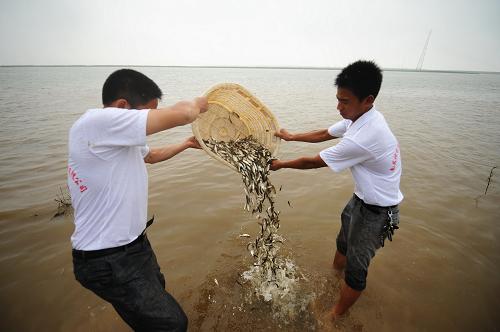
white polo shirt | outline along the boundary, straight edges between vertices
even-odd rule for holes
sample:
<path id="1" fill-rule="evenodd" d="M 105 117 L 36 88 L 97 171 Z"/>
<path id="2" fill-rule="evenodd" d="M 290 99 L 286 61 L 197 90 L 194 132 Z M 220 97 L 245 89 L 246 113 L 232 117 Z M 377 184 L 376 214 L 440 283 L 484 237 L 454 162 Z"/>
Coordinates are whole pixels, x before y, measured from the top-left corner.
<path id="1" fill-rule="evenodd" d="M 382 114 L 373 107 L 355 121 L 343 120 L 329 127 L 328 131 L 331 136 L 342 138 L 339 143 L 320 152 L 320 157 L 333 171 L 338 172 L 350 167 L 355 184 L 354 193 L 367 204 L 382 206 L 390 206 L 398 204 L 402 201 L 403 197 L 399 187 L 402 169 L 399 145 Z"/>
<path id="2" fill-rule="evenodd" d="M 116 108 L 106 108 L 102 109 L 90 109 L 75 122 L 69 131 L 68 185 L 74 210 L 75 229 L 71 239 L 73 248 L 81 250 L 95 250 L 119 246 L 130 243 L 139 236 L 145 228 L 147 219 L 148 179 L 144 158 L 150 152 L 146 142 L 146 123 L 149 110 L 131 110 Z"/>

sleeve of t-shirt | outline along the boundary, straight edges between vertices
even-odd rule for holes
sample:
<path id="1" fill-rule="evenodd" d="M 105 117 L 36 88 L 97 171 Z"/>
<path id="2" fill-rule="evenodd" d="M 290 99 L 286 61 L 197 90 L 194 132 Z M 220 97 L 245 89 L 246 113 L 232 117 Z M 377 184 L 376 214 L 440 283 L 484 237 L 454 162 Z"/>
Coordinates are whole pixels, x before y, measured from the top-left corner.
<path id="1" fill-rule="evenodd" d="M 370 158 L 371 156 L 370 152 L 359 145 L 350 139 L 344 138 L 337 144 L 329 148 L 325 149 L 320 152 L 320 156 L 323 161 L 335 172 L 339 172 L 347 168 L 351 167 L 364 161 Z"/>
<path id="2" fill-rule="evenodd" d="M 146 145 L 141 147 L 140 148 L 141 153 L 143 159 L 144 158 L 148 155 L 150 151 L 150 147 Z"/>
<path id="3" fill-rule="evenodd" d="M 93 112 L 91 118 L 88 123 L 86 128 L 91 145 L 96 147 L 101 146 L 146 146 L 146 130 L 147 118 L 149 110 L 119 109 L 121 108 L 105 108 Z"/>
<path id="4" fill-rule="evenodd" d="M 332 125 L 328 128 L 328 132 L 331 136 L 339 138 L 343 137 L 344 133 L 346 132 L 348 127 L 350 123 L 350 120 L 342 120 Z"/>

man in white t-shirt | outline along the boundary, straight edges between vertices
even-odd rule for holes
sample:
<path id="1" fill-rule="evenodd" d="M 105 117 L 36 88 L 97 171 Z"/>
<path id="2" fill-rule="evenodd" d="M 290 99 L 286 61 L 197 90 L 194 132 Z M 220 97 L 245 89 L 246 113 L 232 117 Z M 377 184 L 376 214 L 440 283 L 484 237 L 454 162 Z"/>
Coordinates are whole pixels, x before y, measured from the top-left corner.
<path id="1" fill-rule="evenodd" d="M 385 237 L 392 241 L 392 236 L 399 223 L 399 203 L 404 199 L 400 190 L 401 160 L 399 145 L 383 116 L 373 105 L 382 84 L 382 71 L 373 61 L 357 61 L 344 68 L 336 78 L 338 109 L 343 120 L 325 129 L 305 133 L 293 134 L 284 129 L 275 135 L 287 141 L 321 142 L 337 138 L 342 138 L 339 143 L 322 151 L 316 157 L 305 157 L 287 161 L 274 160 L 271 166 L 272 171 L 283 168 L 306 169 L 320 168 L 327 166 L 335 172 L 350 168 L 355 184 L 353 196 L 344 209 L 341 215 L 341 228 L 337 236 L 337 248 L 332 266 L 339 271 L 345 269 L 345 281 L 340 292 L 340 297 L 331 312 L 333 319 L 346 312 L 359 297 L 365 288 L 369 264 L 377 249 L 384 245 Z"/>
<path id="2" fill-rule="evenodd" d="M 102 91 L 103 108 L 87 110 L 72 126 L 69 133 L 68 184 L 74 209 L 75 230 L 71 237 L 75 278 L 84 286 L 111 304 L 128 325 L 137 331 L 185 331 L 187 327 L 187 317 L 178 303 L 165 289 L 165 280 L 145 232 L 152 220 L 147 223 L 148 179 L 145 163 L 155 163 L 169 159 L 188 148 L 200 148 L 199 143 L 192 137 L 179 144 L 168 145 L 160 148 L 149 148 L 146 143 L 146 136 L 171 128 L 188 124 L 195 120 L 199 114 L 207 110 L 207 100 L 203 96 L 190 101 L 182 101 L 165 108 L 157 109 L 162 92 L 153 81 L 141 73 L 128 69 L 120 69 L 111 74 L 105 82 Z"/>

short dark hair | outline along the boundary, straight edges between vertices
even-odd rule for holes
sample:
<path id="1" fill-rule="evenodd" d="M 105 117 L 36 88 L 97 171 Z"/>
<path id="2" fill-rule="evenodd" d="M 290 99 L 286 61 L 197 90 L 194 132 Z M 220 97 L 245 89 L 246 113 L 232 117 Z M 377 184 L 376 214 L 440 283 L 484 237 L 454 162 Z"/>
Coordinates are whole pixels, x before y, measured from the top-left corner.
<path id="1" fill-rule="evenodd" d="M 380 89 L 382 81 L 382 70 L 372 61 L 367 61 L 359 60 L 345 67 L 338 75 L 335 81 L 335 85 L 340 88 L 344 88 L 350 90 L 360 101 L 371 95 L 376 98 Z"/>
<path id="2" fill-rule="evenodd" d="M 111 104 L 113 101 L 124 98 L 130 104 L 133 109 L 141 105 L 144 105 L 154 99 L 161 99 L 162 95 L 162 92 L 155 82 L 140 72 L 130 69 L 121 69 L 112 73 L 106 80 L 102 89 L 102 101 L 104 106 Z"/>

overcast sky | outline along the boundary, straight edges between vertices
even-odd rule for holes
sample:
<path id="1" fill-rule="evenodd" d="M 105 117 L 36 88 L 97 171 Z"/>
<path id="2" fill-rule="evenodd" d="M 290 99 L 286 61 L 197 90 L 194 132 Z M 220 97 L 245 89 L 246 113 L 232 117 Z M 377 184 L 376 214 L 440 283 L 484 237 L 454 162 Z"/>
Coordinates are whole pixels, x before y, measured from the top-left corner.
<path id="1" fill-rule="evenodd" d="M 143 65 L 276 66 L 295 66 L 342 67 L 358 59 L 376 60 L 383 68 L 416 68 L 429 31 L 432 30 L 423 69 L 500 71 L 500 0 L 382 0 L 378 1 L 298 0 L 209 0 L 205 1 L 127 0 L 0 0 L 0 65 L 71 65 L 76 64 Z"/>

